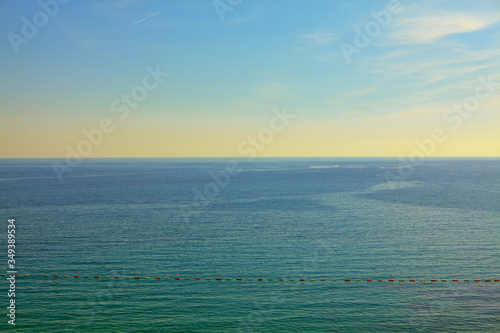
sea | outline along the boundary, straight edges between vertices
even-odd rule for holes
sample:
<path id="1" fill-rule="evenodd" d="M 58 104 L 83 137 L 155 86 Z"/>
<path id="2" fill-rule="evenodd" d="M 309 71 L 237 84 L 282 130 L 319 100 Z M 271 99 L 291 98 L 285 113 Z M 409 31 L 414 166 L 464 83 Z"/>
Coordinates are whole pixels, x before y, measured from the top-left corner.
<path id="1" fill-rule="evenodd" d="M 413 161 L 402 159 L 378 158 L 121 158 L 110 159 L 91 158 L 78 160 L 52 159 L 0 159 L 0 179 L 2 272 L 0 332 L 400 332 L 500 332 L 500 283 L 494 281 L 500 279 L 500 158 L 429 158 Z M 9 232 L 15 230 L 15 256 L 8 256 Z M 12 286 L 9 271 L 16 271 L 14 295 L 9 296 Z M 11 300 L 15 300 L 15 322 L 10 315 Z M 13 257 L 16 263 L 9 267 L 7 262 Z"/>

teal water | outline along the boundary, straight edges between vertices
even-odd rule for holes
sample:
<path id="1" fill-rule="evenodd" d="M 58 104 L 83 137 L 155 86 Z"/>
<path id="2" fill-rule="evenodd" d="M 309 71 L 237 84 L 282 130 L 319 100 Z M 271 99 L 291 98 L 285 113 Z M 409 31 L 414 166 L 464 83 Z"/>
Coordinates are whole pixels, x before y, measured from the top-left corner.
<path id="1" fill-rule="evenodd" d="M 0 160 L 2 216 L 7 231 L 7 218 L 16 218 L 16 265 L 20 274 L 57 274 L 61 277 L 18 277 L 16 287 L 16 327 L 7 324 L 7 315 L 0 323 L 0 331 L 15 330 L 30 332 L 366 332 L 500 332 L 500 283 L 466 283 L 463 279 L 500 279 L 500 160 L 428 160 L 418 167 L 398 169 L 402 162 L 385 159 L 258 159 L 251 163 L 235 160 L 241 171 L 227 177 L 221 176 L 229 164 L 223 159 L 89 159 L 64 174 L 61 183 L 55 176 L 51 160 Z M 357 282 L 353 279 L 427 279 L 461 279 L 459 283 Z M 6 307 L 9 301 L 4 291 L 0 300 Z M 141 280 L 127 279 L 123 276 L 141 276 Z M 7 232 L 0 243 L 6 249 Z M 103 279 L 116 274 L 120 279 Z M 155 281 L 155 276 L 172 278 Z M 78 279 L 61 276 L 81 275 Z M 85 279 L 84 275 L 102 277 Z M 327 165 L 331 168 L 310 168 Z"/>

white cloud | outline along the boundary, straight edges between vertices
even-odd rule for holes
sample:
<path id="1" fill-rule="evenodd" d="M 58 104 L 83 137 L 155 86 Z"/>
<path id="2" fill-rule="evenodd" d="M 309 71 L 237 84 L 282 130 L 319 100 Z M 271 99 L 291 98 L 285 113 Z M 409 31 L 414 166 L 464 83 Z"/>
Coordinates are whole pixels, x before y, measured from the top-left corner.
<path id="1" fill-rule="evenodd" d="M 322 31 L 314 31 L 316 32 L 300 34 L 302 35 L 299 36 L 301 42 L 307 45 L 314 47 L 321 47 L 329 45 L 334 42 L 338 40 L 338 35 L 334 33 Z"/>
<path id="2" fill-rule="evenodd" d="M 489 13 L 469 13 L 442 11 L 438 12 L 434 11 L 431 15 L 427 14 L 405 17 L 394 21 L 394 31 L 391 38 L 404 43 L 432 43 L 439 39 L 441 39 L 453 34 L 469 32 L 481 30 L 500 20 L 500 16 Z"/>

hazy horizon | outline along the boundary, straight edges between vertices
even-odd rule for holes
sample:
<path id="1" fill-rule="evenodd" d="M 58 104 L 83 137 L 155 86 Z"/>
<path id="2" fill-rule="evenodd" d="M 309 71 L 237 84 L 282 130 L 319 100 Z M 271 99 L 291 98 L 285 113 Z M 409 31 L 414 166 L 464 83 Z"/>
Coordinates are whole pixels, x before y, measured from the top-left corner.
<path id="1" fill-rule="evenodd" d="M 500 3 L 492 0 L 477 2 L 390 0 L 337 2 L 321 0 L 314 3 L 270 1 L 177 1 L 173 2 L 128 0 L 88 2 L 46 0 L 30 2 L 5 1 L 0 4 L 0 27 L 4 37 L 0 42 L 0 69 L 2 73 L 0 140 L 0 158 L 61 158 L 76 154 L 80 157 L 285 157 L 289 156 L 406 157 L 497 157 L 500 152 L 500 62 L 500 17 Z"/>

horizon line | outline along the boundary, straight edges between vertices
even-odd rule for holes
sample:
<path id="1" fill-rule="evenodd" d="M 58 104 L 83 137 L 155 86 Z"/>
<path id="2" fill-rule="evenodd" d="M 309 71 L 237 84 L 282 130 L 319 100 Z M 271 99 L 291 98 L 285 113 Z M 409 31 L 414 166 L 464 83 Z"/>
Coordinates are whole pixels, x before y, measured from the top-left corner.
<path id="1" fill-rule="evenodd" d="M 224 159 L 264 159 L 295 158 L 299 158 L 303 159 L 310 158 L 342 158 L 340 159 L 353 158 L 357 159 L 361 158 L 376 159 L 380 158 L 389 159 L 410 159 L 406 156 L 264 156 L 256 157 L 234 156 L 148 156 L 110 156 L 108 157 L 79 157 L 82 159 L 157 159 L 169 159 L 167 158 L 176 159 L 211 159 L 215 158 Z M 462 159 L 500 159 L 500 156 L 429 156 L 422 159 L 455 159 L 453 158 Z M 68 157 L 0 157 L 0 159 L 65 159 Z"/>

